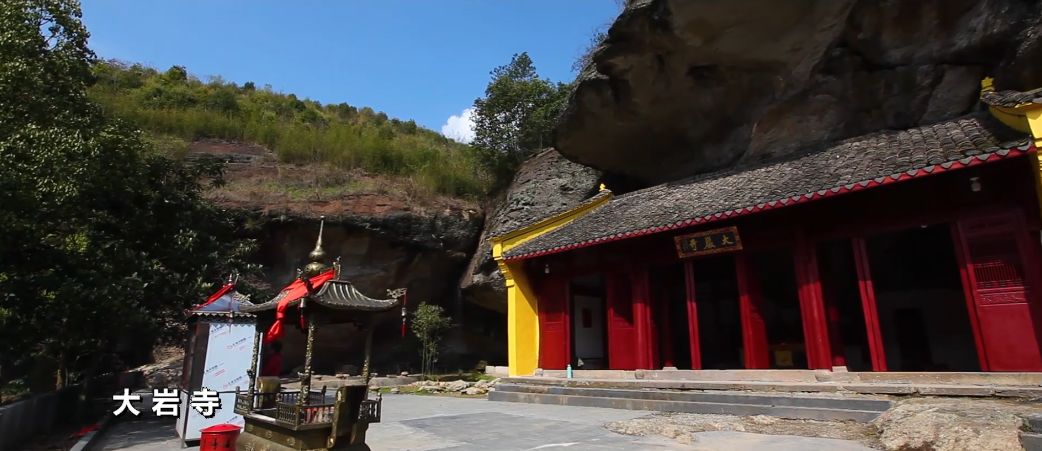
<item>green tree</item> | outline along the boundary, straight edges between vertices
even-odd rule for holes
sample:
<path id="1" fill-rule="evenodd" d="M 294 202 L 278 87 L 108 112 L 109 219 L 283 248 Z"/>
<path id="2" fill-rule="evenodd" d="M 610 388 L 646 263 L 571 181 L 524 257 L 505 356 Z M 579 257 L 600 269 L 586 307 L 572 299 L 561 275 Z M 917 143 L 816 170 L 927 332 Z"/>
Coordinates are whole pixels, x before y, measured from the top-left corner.
<path id="1" fill-rule="evenodd" d="M 571 88 L 570 84 L 556 83 L 538 76 L 535 66 L 526 52 L 513 55 L 509 64 L 494 69 L 491 73 L 492 79 L 486 89 L 484 97 L 476 99 L 474 105 L 475 138 L 472 144 L 478 151 L 483 162 L 493 174 L 500 185 L 507 183 L 520 163 L 535 151 L 550 145 L 554 124 L 564 105 Z"/>
<path id="2" fill-rule="evenodd" d="M 76 375 L 98 369 L 103 357 L 121 343 L 148 349 L 152 341 L 179 330 L 184 308 L 203 297 L 231 267 L 254 273 L 257 267 L 244 263 L 253 243 L 234 240 L 232 220 L 200 199 L 203 181 L 220 182 L 221 166 L 209 162 L 188 166 L 152 152 L 138 130 L 108 116 L 87 99 L 87 89 L 94 80 L 91 69 L 95 57 L 87 46 L 88 34 L 82 24 L 79 4 L 71 0 L 6 0 L 0 11 L 0 273 L 0 363 L 9 377 L 12 367 L 24 373 L 48 366 L 57 386 L 67 385 Z"/>
<path id="3" fill-rule="evenodd" d="M 411 328 L 412 332 L 420 340 L 421 372 L 426 376 L 430 376 L 438 356 L 440 343 L 443 334 L 451 325 L 451 320 L 444 315 L 443 307 L 425 303 L 419 305 L 414 313 Z"/>

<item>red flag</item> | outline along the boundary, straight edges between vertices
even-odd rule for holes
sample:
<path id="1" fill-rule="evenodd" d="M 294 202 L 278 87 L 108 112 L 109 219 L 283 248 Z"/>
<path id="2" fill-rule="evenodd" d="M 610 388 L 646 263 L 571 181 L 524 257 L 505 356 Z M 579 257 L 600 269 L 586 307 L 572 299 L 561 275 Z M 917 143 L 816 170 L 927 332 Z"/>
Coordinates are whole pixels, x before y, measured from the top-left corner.
<path id="1" fill-rule="evenodd" d="M 275 322 L 267 332 L 263 343 L 268 344 L 280 338 L 283 332 L 282 325 L 286 310 L 289 306 L 289 304 L 308 295 L 307 287 L 302 280 L 298 279 L 292 283 L 283 288 L 280 292 L 281 298 L 276 308 L 276 315 Z M 317 290 L 321 285 L 330 280 L 335 276 L 335 269 L 330 269 L 309 279 L 312 289 Z"/>

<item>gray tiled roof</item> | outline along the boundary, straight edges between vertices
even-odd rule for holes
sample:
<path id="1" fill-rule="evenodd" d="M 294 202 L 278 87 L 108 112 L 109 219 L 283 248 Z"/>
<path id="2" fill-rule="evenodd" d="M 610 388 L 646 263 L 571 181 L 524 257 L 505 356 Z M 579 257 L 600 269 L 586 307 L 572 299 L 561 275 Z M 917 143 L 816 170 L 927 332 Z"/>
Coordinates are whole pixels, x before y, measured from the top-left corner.
<path id="1" fill-rule="evenodd" d="M 999 91 L 985 92 L 981 94 L 981 99 L 983 103 L 993 106 L 1006 107 L 1015 107 L 1022 104 L 1035 103 L 1042 103 L 1042 95 L 1036 90 L 1025 92 L 1007 90 Z"/>
<path id="2" fill-rule="evenodd" d="M 746 213 L 831 193 L 866 187 L 892 179 L 909 176 L 920 170 L 931 172 L 986 159 L 992 155 L 1007 156 L 1011 148 L 1027 149 L 1028 141 L 1025 137 L 1003 126 L 987 114 L 976 114 L 922 127 L 899 131 L 885 131 L 850 139 L 824 149 L 804 153 L 787 160 L 753 167 L 735 168 L 682 181 L 663 184 L 617 197 L 590 213 L 560 228 L 515 247 L 505 254 L 505 258 L 511 259 L 557 252 L 577 247 L 622 239 L 639 234 L 668 230 L 722 218 L 734 213 Z"/>
<path id="3" fill-rule="evenodd" d="M 385 300 L 369 298 L 357 290 L 351 282 L 340 280 L 331 280 L 324 283 L 310 299 L 319 304 L 334 309 L 360 311 L 385 311 L 398 305 L 398 299 L 389 299 Z M 244 305 L 240 308 L 245 312 L 257 312 L 275 309 L 282 298 L 283 292 L 279 295 L 263 304 L 249 305 Z M 296 299 L 290 304 L 295 305 L 301 301 Z"/>
<path id="4" fill-rule="evenodd" d="M 564 209 L 560 211 L 554 211 L 530 221 L 523 223 L 512 230 L 508 230 L 501 234 L 495 236 L 495 238 L 501 237 L 510 232 L 530 226 L 544 220 L 569 211 L 572 211 L 584 208 L 603 199 L 603 198 L 612 194 L 610 190 L 602 190 L 592 196 L 569 208 Z"/>

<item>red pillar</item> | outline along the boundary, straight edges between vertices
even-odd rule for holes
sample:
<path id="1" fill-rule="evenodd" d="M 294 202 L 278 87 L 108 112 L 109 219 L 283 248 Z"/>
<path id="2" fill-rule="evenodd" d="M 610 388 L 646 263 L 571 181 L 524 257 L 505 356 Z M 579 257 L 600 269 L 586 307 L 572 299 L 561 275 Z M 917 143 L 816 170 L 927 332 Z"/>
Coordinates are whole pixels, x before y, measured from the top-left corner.
<path id="1" fill-rule="evenodd" d="M 661 349 L 663 367 L 676 367 L 672 338 L 672 333 L 671 324 L 669 316 L 670 312 L 669 308 L 670 294 L 667 290 L 660 290 L 656 292 L 660 295 L 655 301 L 655 307 L 657 310 L 656 321 L 659 325 L 658 330 L 658 338 L 656 341 Z"/>
<path id="2" fill-rule="evenodd" d="M 854 258 L 857 272 L 858 283 L 866 329 L 867 338 L 873 371 L 887 371 L 887 365 L 876 303 L 874 287 L 864 238 L 854 238 L 852 241 Z"/>
<path id="3" fill-rule="evenodd" d="M 759 283 L 750 267 L 747 255 L 739 252 L 735 257 L 739 297 L 745 364 L 745 369 L 765 369 L 770 367 L 768 344 L 765 323 L 763 319 L 760 307 L 761 299 Z"/>
<path id="4" fill-rule="evenodd" d="M 831 366 L 846 366 L 846 361 L 844 353 L 844 348 L 841 329 L 841 315 L 840 310 L 834 301 L 828 301 L 826 298 L 825 302 L 828 325 L 828 331 L 831 354 Z"/>
<path id="5" fill-rule="evenodd" d="M 686 295 L 686 302 L 688 319 L 691 366 L 692 369 L 702 369 L 701 359 L 699 329 L 698 321 L 697 304 L 695 289 L 694 269 L 692 261 L 688 260 L 684 262 L 684 268 Z"/>
<path id="6" fill-rule="evenodd" d="M 629 370 L 636 370 L 639 366 L 636 348 L 637 342 L 636 321 L 635 323 L 631 286 L 628 274 L 616 272 L 606 274 L 606 289 L 608 309 L 608 346 L 609 350 L 608 361 L 610 369 Z"/>
<path id="7" fill-rule="evenodd" d="M 808 365 L 811 369 L 831 369 L 831 354 L 826 316 L 817 264 L 816 252 L 812 243 L 800 235 L 796 241 L 796 246 L 794 254 L 798 289 L 805 340 L 805 347 L 807 355 Z"/>
<path id="8" fill-rule="evenodd" d="M 835 288 L 823 278 L 821 284 L 828 325 L 828 331 L 831 353 L 831 362 L 832 366 L 847 366 L 844 351 L 841 315 L 841 311 L 838 298 L 835 294 Z"/>
<path id="9" fill-rule="evenodd" d="M 638 369 L 653 369 L 653 338 L 652 317 L 648 273 L 646 268 L 635 268 L 630 271 L 633 305 L 633 313 L 636 324 L 637 338 L 637 344 L 636 348 Z"/>

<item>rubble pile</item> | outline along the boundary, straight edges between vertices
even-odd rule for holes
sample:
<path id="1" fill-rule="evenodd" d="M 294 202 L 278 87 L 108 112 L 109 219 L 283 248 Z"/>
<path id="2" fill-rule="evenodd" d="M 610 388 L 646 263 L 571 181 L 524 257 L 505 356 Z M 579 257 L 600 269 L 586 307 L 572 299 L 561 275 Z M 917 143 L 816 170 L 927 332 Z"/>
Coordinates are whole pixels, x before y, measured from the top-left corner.
<path id="1" fill-rule="evenodd" d="M 482 380 L 475 382 L 471 382 L 460 380 L 440 382 L 442 381 L 420 381 L 412 383 L 402 388 L 396 387 L 391 389 L 391 393 L 409 392 L 431 394 L 458 394 L 474 396 L 487 394 L 499 381 L 499 378 L 492 380 Z"/>

